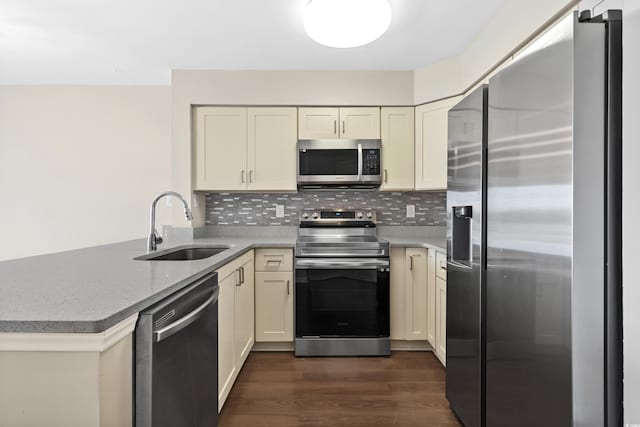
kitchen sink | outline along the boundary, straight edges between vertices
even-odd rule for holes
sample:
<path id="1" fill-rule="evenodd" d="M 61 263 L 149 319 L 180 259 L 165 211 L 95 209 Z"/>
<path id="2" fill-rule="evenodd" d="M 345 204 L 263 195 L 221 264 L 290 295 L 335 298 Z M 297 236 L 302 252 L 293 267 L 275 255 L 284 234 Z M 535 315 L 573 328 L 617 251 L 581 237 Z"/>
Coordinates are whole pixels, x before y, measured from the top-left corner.
<path id="1" fill-rule="evenodd" d="M 229 246 L 183 246 L 145 255 L 135 258 L 136 260 L 157 261 L 188 261 L 204 259 L 218 254 L 229 249 Z"/>

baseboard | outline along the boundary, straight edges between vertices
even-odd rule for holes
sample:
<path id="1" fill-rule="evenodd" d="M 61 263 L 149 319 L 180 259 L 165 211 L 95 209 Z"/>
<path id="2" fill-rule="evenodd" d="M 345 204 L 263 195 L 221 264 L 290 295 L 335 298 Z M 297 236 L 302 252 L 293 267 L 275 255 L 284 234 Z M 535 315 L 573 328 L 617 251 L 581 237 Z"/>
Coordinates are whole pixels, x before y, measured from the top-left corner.
<path id="1" fill-rule="evenodd" d="M 434 351 L 427 341 L 391 340 L 391 351 Z M 294 351 L 294 342 L 255 342 L 251 351 L 258 352 L 290 352 Z"/>
<path id="2" fill-rule="evenodd" d="M 391 340 L 391 351 L 434 351 L 427 341 L 419 341 L 397 340 Z"/>
<path id="3" fill-rule="evenodd" d="M 259 352 L 294 352 L 294 342 L 256 342 L 253 346 L 252 351 Z"/>

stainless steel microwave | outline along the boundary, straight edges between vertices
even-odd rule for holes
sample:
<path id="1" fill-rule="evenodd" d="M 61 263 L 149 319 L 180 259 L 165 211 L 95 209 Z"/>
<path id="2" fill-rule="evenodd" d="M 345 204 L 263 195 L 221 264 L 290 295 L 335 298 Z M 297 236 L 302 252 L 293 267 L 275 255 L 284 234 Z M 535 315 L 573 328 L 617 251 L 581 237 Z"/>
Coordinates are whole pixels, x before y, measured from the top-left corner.
<path id="1" fill-rule="evenodd" d="M 358 188 L 375 188 L 381 184 L 381 140 L 299 140 L 297 144 L 298 155 L 297 164 L 297 183 L 300 188 L 347 187 Z"/>

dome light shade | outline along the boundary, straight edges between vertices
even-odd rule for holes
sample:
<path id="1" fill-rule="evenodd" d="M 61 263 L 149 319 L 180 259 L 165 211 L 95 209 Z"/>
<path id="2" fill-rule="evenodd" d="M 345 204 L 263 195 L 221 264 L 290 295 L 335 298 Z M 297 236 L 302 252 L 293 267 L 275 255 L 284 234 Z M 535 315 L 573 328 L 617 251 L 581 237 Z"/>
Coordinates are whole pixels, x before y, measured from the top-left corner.
<path id="1" fill-rule="evenodd" d="M 391 20 L 391 7 L 387 0 L 311 0 L 306 7 L 304 14 L 304 27 L 307 34 L 318 43 L 331 47 L 340 48 L 350 48 L 365 45 L 379 38 L 389 27 Z"/>

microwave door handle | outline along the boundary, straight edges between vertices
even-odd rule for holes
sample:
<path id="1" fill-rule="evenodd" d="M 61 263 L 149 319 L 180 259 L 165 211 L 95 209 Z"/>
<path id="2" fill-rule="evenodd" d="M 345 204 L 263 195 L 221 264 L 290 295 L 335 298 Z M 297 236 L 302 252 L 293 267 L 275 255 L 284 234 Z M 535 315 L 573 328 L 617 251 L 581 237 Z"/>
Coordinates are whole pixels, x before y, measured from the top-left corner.
<path id="1" fill-rule="evenodd" d="M 358 143 L 357 145 L 358 155 L 358 181 L 362 181 L 363 163 L 363 157 L 362 144 Z"/>

